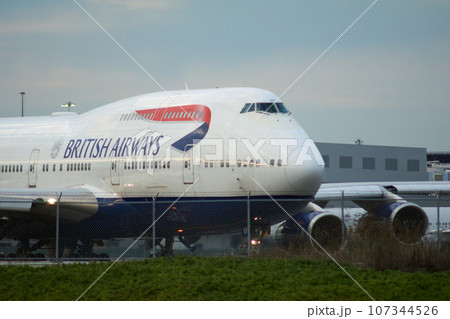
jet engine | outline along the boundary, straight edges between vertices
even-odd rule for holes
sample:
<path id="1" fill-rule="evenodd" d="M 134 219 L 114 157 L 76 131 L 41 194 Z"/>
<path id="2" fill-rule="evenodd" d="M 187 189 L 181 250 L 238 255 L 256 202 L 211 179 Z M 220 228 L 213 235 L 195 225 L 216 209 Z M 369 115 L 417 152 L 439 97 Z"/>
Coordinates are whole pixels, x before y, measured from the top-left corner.
<path id="1" fill-rule="evenodd" d="M 286 249 L 295 248 L 304 248 L 307 244 L 311 243 L 314 248 L 319 251 L 335 252 L 342 247 L 345 230 L 345 226 L 340 217 L 333 213 L 324 211 L 317 205 L 311 203 L 303 210 L 306 211 L 293 216 L 294 220 L 290 219 L 278 226 L 275 236 L 276 242 L 278 247 Z"/>
<path id="2" fill-rule="evenodd" d="M 373 210 L 368 212 L 374 214 L 377 216 L 390 219 L 394 236 L 401 242 L 407 244 L 413 244 L 419 242 L 425 235 L 427 231 L 429 221 L 426 213 L 421 207 L 413 203 L 401 201 L 400 202 L 388 203 L 380 205 Z"/>

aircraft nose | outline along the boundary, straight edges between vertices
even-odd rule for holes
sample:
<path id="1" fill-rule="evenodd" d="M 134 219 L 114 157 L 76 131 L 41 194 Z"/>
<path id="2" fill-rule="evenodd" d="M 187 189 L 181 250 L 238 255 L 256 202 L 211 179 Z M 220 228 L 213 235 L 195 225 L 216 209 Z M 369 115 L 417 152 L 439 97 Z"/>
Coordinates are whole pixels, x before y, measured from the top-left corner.
<path id="1" fill-rule="evenodd" d="M 319 151 L 311 139 L 307 139 L 302 146 L 299 147 L 290 152 L 288 156 L 288 162 L 285 169 L 286 178 L 293 189 L 301 195 L 308 196 L 314 196 L 317 192 L 323 180 L 324 168 L 324 163 Z"/>

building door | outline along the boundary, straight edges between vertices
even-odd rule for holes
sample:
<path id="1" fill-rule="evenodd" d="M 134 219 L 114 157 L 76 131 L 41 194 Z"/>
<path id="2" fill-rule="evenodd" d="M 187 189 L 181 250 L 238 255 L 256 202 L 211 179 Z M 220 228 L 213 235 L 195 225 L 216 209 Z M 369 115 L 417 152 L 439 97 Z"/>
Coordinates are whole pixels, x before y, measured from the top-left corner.
<path id="1" fill-rule="evenodd" d="M 29 173 L 28 177 L 29 181 L 29 187 L 31 188 L 35 188 L 37 184 L 37 174 L 38 168 L 37 168 L 40 151 L 39 149 L 34 149 L 31 154 L 29 162 Z"/>

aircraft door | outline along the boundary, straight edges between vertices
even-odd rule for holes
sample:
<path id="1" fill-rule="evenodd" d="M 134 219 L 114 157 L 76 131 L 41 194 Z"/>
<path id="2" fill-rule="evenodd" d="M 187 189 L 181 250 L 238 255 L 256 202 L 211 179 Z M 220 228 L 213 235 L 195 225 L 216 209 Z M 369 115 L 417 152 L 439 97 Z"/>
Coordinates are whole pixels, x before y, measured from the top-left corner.
<path id="1" fill-rule="evenodd" d="M 182 169 L 183 171 L 183 180 L 184 184 L 192 184 L 194 181 L 194 175 L 193 154 L 193 146 L 191 143 L 190 145 L 186 145 L 185 149 Z M 186 150 L 189 146 L 191 148 L 190 149 L 186 151 Z"/>
<path id="2" fill-rule="evenodd" d="M 37 183 L 37 173 L 38 169 L 37 168 L 40 151 L 39 149 L 34 149 L 31 154 L 29 162 L 29 176 L 28 174 L 29 186 L 31 188 L 35 188 Z"/>
<path id="3" fill-rule="evenodd" d="M 110 171 L 111 183 L 113 185 L 120 185 L 120 173 L 119 160 L 115 158 L 114 157 L 111 161 Z"/>

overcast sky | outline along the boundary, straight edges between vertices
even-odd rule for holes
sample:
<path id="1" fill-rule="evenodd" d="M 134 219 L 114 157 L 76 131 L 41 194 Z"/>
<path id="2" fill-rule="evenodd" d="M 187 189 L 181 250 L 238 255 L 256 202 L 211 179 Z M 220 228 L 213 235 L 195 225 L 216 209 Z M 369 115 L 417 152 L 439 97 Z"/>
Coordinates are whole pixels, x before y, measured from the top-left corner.
<path id="1" fill-rule="evenodd" d="M 380 0 L 313 66 L 282 96 L 282 100 L 313 139 L 319 142 L 352 143 L 359 138 L 369 145 L 383 145 L 425 147 L 432 151 L 450 151 L 450 0 Z M 373 0 L 258 1 L 134 0 L 78 0 L 80 4 L 120 43 L 165 90 L 184 89 L 186 81 L 190 89 L 237 86 L 261 87 L 280 95 L 372 4 Z M 21 91 L 25 91 L 25 115 L 46 115 L 61 110 L 60 105 L 69 100 L 77 104 L 76 111 L 80 113 L 116 100 L 162 89 L 97 25 L 73 0 L 41 1 L 24 0 L 20 1 L 0 0 L 0 117 L 21 116 Z"/>

